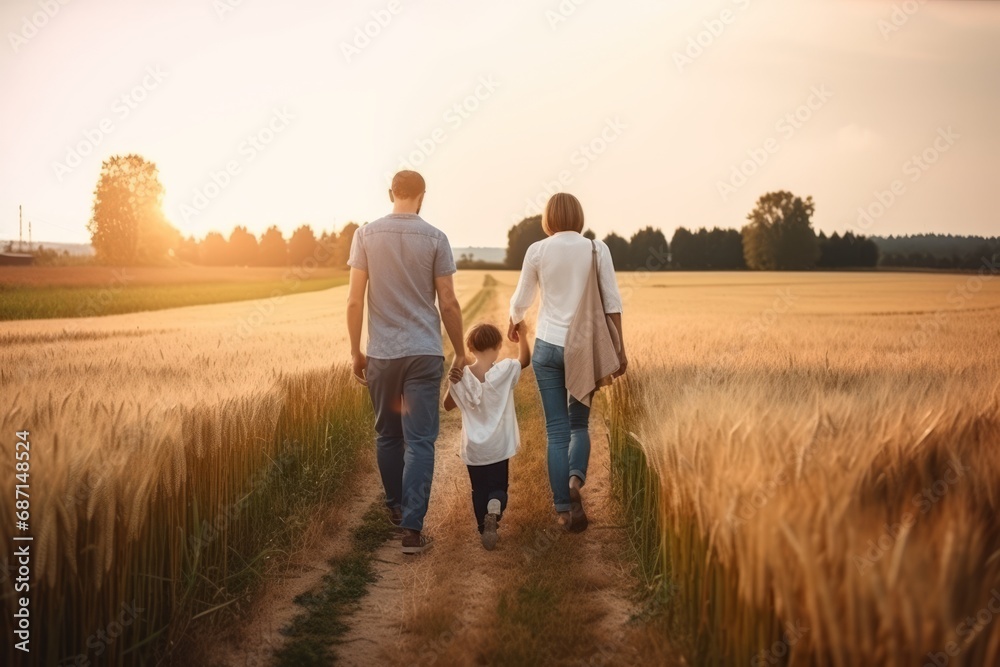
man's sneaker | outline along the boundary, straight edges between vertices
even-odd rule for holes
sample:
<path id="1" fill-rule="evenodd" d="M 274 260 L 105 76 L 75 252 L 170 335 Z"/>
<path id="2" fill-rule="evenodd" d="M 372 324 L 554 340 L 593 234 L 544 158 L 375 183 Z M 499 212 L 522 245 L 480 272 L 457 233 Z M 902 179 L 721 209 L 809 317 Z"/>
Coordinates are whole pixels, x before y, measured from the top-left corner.
<path id="1" fill-rule="evenodd" d="M 571 517 L 571 522 L 568 528 L 571 532 L 579 533 L 584 531 L 588 525 L 588 518 L 583 508 L 580 490 L 570 486 L 570 491 L 571 509 L 570 513 Z"/>
<path id="2" fill-rule="evenodd" d="M 402 553 L 406 555 L 411 555 L 420 554 L 430 549 L 433 543 L 431 538 L 420 533 L 420 532 L 408 529 L 404 529 L 405 531 L 402 540 Z"/>
<path id="3" fill-rule="evenodd" d="M 488 504 L 487 509 L 488 511 L 484 521 L 484 529 L 481 538 L 482 543 L 485 549 L 491 551 L 495 548 L 499 538 L 497 533 L 498 525 L 501 509 L 501 504 L 499 499 L 491 499 Z"/>

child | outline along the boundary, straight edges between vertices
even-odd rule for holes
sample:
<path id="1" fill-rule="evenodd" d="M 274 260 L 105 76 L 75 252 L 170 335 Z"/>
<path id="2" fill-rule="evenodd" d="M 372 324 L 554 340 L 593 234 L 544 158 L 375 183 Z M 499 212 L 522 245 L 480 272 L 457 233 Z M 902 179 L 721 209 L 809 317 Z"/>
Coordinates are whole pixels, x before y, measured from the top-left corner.
<path id="1" fill-rule="evenodd" d="M 461 408 L 463 425 L 460 454 L 468 469 L 472 487 L 473 506 L 483 546 L 492 551 L 498 540 L 498 523 L 507 503 L 509 459 L 516 453 L 520 440 L 514 405 L 514 390 L 522 369 L 530 364 L 532 356 L 522 322 L 519 326 L 519 358 L 498 360 L 503 342 L 501 331 L 493 324 L 478 324 L 468 331 L 466 345 L 475 358 L 475 363 L 463 369 L 454 369 L 448 378 L 453 382 L 444 403 L 445 410 Z"/>

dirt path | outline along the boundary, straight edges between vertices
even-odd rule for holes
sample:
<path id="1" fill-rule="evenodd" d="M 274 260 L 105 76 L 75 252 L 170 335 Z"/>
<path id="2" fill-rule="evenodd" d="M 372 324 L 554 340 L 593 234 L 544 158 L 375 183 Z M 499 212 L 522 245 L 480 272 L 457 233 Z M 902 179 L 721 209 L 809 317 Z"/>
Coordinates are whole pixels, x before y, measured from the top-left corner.
<path id="1" fill-rule="evenodd" d="M 281 631 L 303 610 L 294 600 L 298 596 L 316 589 L 330 568 L 329 560 L 342 555 L 350 549 L 352 531 L 361 521 L 362 516 L 382 488 L 375 467 L 373 455 L 360 462 L 360 471 L 349 487 L 340 494 L 344 501 L 332 503 L 317 514 L 302 549 L 293 556 L 279 579 L 272 579 L 255 600 L 244 621 L 220 636 L 203 638 L 198 643 L 205 647 L 204 662 L 198 663 L 218 667 L 263 667 L 272 664 L 274 653 L 284 645 L 285 638 Z"/>
<path id="2" fill-rule="evenodd" d="M 500 527 L 501 542 L 493 553 L 482 548 L 472 515 L 468 474 L 458 454 L 461 424 L 459 412 L 443 413 L 432 492 L 424 529 L 436 540 L 432 551 L 417 557 L 402 556 L 398 537 L 383 544 L 374 555 L 376 579 L 347 620 L 348 628 L 333 647 L 339 665 L 518 665 L 522 664 L 589 665 L 680 664 L 669 652 L 662 631 L 652 632 L 644 625 L 625 534 L 612 496 L 607 439 L 600 414 L 593 417 L 591 464 L 584 497 L 592 525 L 584 534 L 570 535 L 556 528 L 545 466 L 545 434 L 533 373 L 527 369 L 516 392 L 523 444 L 511 467 L 510 502 Z M 380 483 L 369 462 L 347 504 L 327 516 L 317 537 L 298 559 L 288 578 L 267 588 L 244 627 L 221 641 L 209 664 L 255 667 L 271 664 L 284 639 L 281 631 L 301 609 L 293 598 L 318 586 L 331 558 L 349 549 L 351 533 L 368 507 L 381 495 Z M 479 320 L 506 322 L 506 304 L 514 285 L 501 282 L 479 294 L 467 325 Z"/>
<path id="3" fill-rule="evenodd" d="M 348 622 L 351 627 L 336 650 L 339 663 L 347 665 L 435 665 L 498 664 L 576 664 L 599 665 L 640 664 L 639 648 L 648 656 L 649 640 L 637 640 L 637 582 L 632 576 L 624 532 L 612 497 L 607 440 L 600 415 L 593 418 L 591 470 L 584 494 L 592 524 L 584 534 L 570 536 L 556 529 L 544 460 L 544 428 L 532 371 L 525 371 L 518 392 L 522 437 L 522 449 L 512 462 L 510 500 L 500 528 L 501 542 L 493 553 L 482 548 L 472 515 L 468 474 L 458 454 L 461 424 L 458 412 L 443 414 L 430 505 L 424 529 L 436 540 L 433 550 L 419 557 L 402 556 L 398 540 L 386 543 L 376 554 L 378 579 Z M 500 284 L 475 319 L 499 323 L 506 321 L 506 305 L 513 285 Z M 550 597 L 521 603 L 526 591 L 532 592 L 537 578 L 552 590 Z M 586 622 L 564 627 L 561 617 L 567 607 L 584 610 Z M 559 626 L 560 638 L 535 637 L 537 645 L 520 637 L 521 632 L 543 634 L 548 626 Z M 550 646 L 563 646 L 561 655 L 546 654 Z M 509 650 L 524 643 L 529 655 Z"/>

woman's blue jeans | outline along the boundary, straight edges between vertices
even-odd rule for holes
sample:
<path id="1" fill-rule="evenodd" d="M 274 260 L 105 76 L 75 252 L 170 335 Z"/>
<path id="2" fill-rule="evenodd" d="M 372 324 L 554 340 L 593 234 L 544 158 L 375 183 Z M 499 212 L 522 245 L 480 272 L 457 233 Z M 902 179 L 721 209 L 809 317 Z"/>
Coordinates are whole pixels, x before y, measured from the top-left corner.
<path id="1" fill-rule="evenodd" d="M 565 512 L 571 509 L 569 486 L 570 476 L 576 476 L 585 483 L 591 446 L 589 432 L 590 407 L 569 396 L 565 384 L 565 371 L 564 348 L 536 338 L 532 363 L 546 421 L 548 473 L 556 511 Z"/>

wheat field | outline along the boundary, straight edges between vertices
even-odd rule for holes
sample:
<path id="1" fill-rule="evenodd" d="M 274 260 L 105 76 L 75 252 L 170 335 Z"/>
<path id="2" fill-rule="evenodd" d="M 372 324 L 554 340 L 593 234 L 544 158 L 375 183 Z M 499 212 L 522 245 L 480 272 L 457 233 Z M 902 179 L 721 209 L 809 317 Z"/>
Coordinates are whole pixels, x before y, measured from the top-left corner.
<path id="1" fill-rule="evenodd" d="M 621 274 L 632 371 L 603 399 L 611 427 L 613 479 L 631 518 L 631 533 L 643 575 L 665 604 L 671 641 L 693 664 L 888 665 L 934 664 L 993 665 L 1000 654 L 1000 605 L 1000 536 L 995 521 L 1000 474 L 1000 282 L 989 276 L 877 274 Z M 0 391 L 6 397 L 0 427 L 12 446 L 16 431 L 30 430 L 35 628 L 46 628 L 32 664 L 131 664 L 144 661 L 239 600 L 307 527 L 310 508 L 331 501 L 371 446 L 368 398 L 346 375 L 345 287 L 275 299 L 97 318 L 8 322 L 0 327 Z M 471 303 L 485 281 L 483 272 L 461 272 L 457 284 L 461 302 Z M 125 606 L 137 613 L 112 641 L 93 639 L 119 619 Z M 13 609 L 13 563 L 2 561 L 4 604 Z M 0 465 L 14 469 L 14 447 L 0 450 Z M 4 664 L 17 664 L 21 657 L 7 643 Z M 0 512 L 14 515 L 13 498 L 2 497 Z M 10 543 L 13 526 L 0 523 L 0 538 Z M 11 613 L 4 613 L 4 632 L 13 632 Z M 505 285 L 517 276 L 493 272 Z"/>
<path id="2" fill-rule="evenodd" d="M 6 322 L 0 325 L 0 429 L 7 446 L 0 450 L 0 467 L 14 472 L 16 432 L 30 431 L 30 496 L 32 652 L 29 657 L 6 641 L 0 655 L 3 664 L 149 664 L 159 648 L 168 647 L 191 625 L 238 601 L 307 527 L 311 511 L 340 490 L 361 457 L 370 454 L 371 424 L 369 397 L 349 376 L 345 318 L 346 286 L 320 292 L 280 295 L 271 299 L 94 318 Z M 18 565 L 4 553 L 0 560 L 4 636 L 14 637 Z M 459 299 L 468 300 L 484 282 L 482 274 L 468 273 L 457 280 Z M 14 493 L 0 497 L 0 514 L 15 516 Z M 2 522 L 0 539 L 10 545 L 15 528 L 13 520 Z"/>
<path id="3" fill-rule="evenodd" d="M 884 665 L 988 665 L 1000 660 L 1000 530 L 996 521 L 1000 480 L 1000 281 L 988 272 L 979 275 L 828 274 L 673 274 L 623 279 L 633 372 L 609 394 L 615 480 L 633 518 L 633 535 L 648 580 L 659 587 L 674 629 L 687 635 L 687 652 L 695 664 Z"/>

